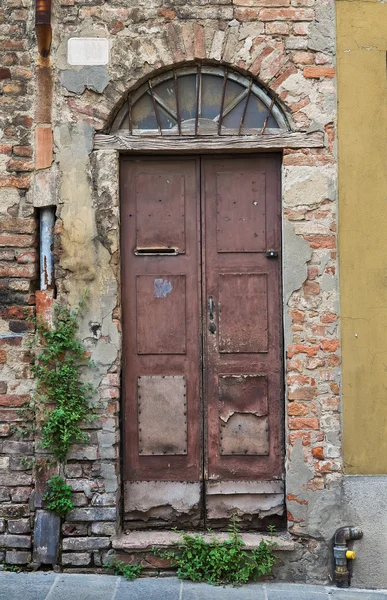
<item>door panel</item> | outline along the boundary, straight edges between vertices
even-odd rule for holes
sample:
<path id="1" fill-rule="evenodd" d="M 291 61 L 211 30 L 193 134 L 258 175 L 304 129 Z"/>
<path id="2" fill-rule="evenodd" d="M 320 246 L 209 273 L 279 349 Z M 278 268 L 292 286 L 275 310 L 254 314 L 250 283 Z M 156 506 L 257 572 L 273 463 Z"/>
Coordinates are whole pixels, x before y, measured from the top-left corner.
<path id="1" fill-rule="evenodd" d="M 281 414 L 282 386 L 281 304 L 279 190 L 280 158 L 276 155 L 260 155 L 255 157 L 225 158 L 204 158 L 202 164 L 202 186 L 205 239 L 205 298 L 207 315 L 205 331 L 205 397 L 207 404 L 208 480 L 247 480 L 276 479 L 282 477 L 282 418 Z M 270 259 L 265 254 L 270 250 L 278 252 L 278 258 Z M 208 309 L 210 301 L 213 314 Z"/>

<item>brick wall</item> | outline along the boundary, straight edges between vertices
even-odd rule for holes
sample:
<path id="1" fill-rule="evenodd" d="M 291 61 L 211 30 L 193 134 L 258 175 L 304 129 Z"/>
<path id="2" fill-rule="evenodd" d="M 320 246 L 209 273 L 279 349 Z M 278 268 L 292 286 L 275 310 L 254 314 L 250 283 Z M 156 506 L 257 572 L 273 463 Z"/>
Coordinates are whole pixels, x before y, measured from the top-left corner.
<path id="1" fill-rule="evenodd" d="M 31 18 L 31 4 L 24 0 L 6 0 L 3 12 L 7 25 L 0 25 L 1 38 L 7 63 L 0 73 L 3 96 L 9 103 L 4 119 L 0 188 L 6 230 L 0 233 L 5 253 L 1 261 L 6 289 L 16 298 L 4 311 L 4 346 L 8 389 L 4 393 L 18 397 L 31 391 L 27 365 L 22 356 L 22 335 L 29 326 L 22 312 L 8 307 L 34 303 L 31 294 L 35 272 L 33 205 L 38 206 L 43 188 L 46 204 L 57 204 L 56 274 L 59 299 L 75 304 L 85 286 L 90 289 L 90 303 L 80 332 L 98 367 L 92 378 L 100 393 L 99 420 L 88 430 L 89 444 L 75 449 L 65 472 L 73 488 L 76 508 L 63 525 L 62 567 L 99 569 L 117 526 L 120 504 L 119 444 L 120 346 L 118 173 L 118 156 L 114 151 L 93 151 L 93 131 L 107 130 L 124 95 L 150 74 L 177 63 L 201 59 L 230 65 L 255 76 L 276 94 L 288 116 L 292 131 L 321 131 L 326 135 L 324 148 L 285 149 L 283 163 L 283 198 L 285 298 L 285 339 L 287 351 L 287 497 L 289 528 L 295 535 L 327 539 L 340 519 L 341 434 L 340 427 L 338 303 L 336 240 L 336 177 L 335 136 L 336 118 L 334 0 L 214 0 L 210 2 L 127 2 L 123 0 L 61 0 L 55 4 L 51 58 L 55 83 L 53 126 L 56 153 L 54 163 L 46 162 L 36 178 L 35 192 L 27 195 L 31 168 L 31 135 L 34 93 L 28 60 L 36 54 Z M 76 36 L 105 36 L 112 41 L 110 64 L 95 70 L 72 68 L 66 61 L 67 39 Z M 22 483 L 14 488 L 15 475 L 10 468 L 18 454 L 33 452 L 30 446 L 22 447 L 13 433 L 2 446 L 5 511 L 14 489 L 19 494 L 22 524 L 29 514 L 26 504 L 32 475 L 27 471 L 14 471 Z M 75 71 L 80 88 L 75 90 L 73 82 Z M 324 578 L 316 571 L 304 577 Z M 10 37 L 7 27 L 18 27 Z M 326 522 L 327 506 L 333 507 Z"/>
<path id="2" fill-rule="evenodd" d="M 31 526 L 29 502 L 32 490 L 32 474 L 22 461 L 34 456 L 34 441 L 28 437 L 21 438 L 17 431 L 21 418 L 18 409 L 29 399 L 32 385 L 25 343 L 32 326 L 27 317 L 34 314 L 34 292 L 36 288 L 38 258 L 37 249 L 38 235 L 35 211 L 27 196 L 34 167 L 33 158 L 33 135 L 34 75 L 30 49 L 33 43 L 32 12 L 31 8 L 32 2 L 23 0 L 5 0 L 0 7 L 0 307 L 0 531 L 0 560 L 15 564 L 25 564 L 31 561 Z"/>

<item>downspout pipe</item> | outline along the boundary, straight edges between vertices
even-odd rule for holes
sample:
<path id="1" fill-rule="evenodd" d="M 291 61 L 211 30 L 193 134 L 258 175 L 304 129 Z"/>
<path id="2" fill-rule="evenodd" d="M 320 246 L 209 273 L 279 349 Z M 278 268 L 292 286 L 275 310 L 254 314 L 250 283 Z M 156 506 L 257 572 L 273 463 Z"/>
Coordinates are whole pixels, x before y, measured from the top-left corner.
<path id="1" fill-rule="evenodd" d="M 40 210 L 40 290 L 52 290 L 54 285 L 54 276 L 53 272 L 54 268 L 54 253 L 53 255 L 54 239 L 55 211 L 55 207 L 45 207 Z"/>
<path id="2" fill-rule="evenodd" d="M 350 561 L 355 558 L 355 553 L 349 550 L 347 543 L 348 541 L 360 539 L 363 537 L 363 533 L 361 529 L 357 527 L 346 526 L 338 529 L 334 536 L 334 546 L 333 550 L 335 570 L 334 571 L 334 580 L 338 588 L 349 588 L 352 570 Z"/>

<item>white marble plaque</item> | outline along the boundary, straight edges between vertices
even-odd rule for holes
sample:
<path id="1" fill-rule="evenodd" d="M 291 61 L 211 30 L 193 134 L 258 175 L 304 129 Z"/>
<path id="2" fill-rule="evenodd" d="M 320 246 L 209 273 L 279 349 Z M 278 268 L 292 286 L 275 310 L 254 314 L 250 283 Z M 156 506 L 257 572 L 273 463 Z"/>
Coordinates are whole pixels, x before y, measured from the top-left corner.
<path id="1" fill-rule="evenodd" d="M 109 41 L 105 38 L 70 38 L 68 41 L 68 63 L 71 65 L 106 65 L 109 61 Z"/>

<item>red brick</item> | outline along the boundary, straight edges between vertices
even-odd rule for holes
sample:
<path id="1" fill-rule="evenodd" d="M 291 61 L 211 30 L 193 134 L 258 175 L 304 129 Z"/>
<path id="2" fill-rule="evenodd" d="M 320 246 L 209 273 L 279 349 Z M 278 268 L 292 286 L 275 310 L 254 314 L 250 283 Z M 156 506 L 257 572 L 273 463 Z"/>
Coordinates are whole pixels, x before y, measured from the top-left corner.
<path id="1" fill-rule="evenodd" d="M 7 265 L 0 265 L 0 277 L 35 277 L 37 273 L 36 265 L 13 265 L 15 266 Z"/>
<path id="2" fill-rule="evenodd" d="M 340 357 L 334 354 L 335 355 L 331 355 L 328 359 L 328 366 L 334 367 L 339 366 L 341 362 Z"/>
<path id="3" fill-rule="evenodd" d="M 3 85 L 2 89 L 3 93 L 8 95 L 17 96 L 22 95 L 26 93 L 26 87 L 25 83 L 18 81 L 12 81 L 11 79 L 11 81 Z"/>
<path id="4" fill-rule="evenodd" d="M 336 247 L 336 237 L 332 235 L 333 236 L 325 235 L 313 235 L 311 236 L 305 236 L 305 238 L 309 243 L 312 249 L 324 248 L 328 248 L 328 249 Z"/>
<path id="5" fill-rule="evenodd" d="M 290 401 L 295 400 L 311 400 L 315 398 L 317 394 L 317 389 L 313 387 L 301 387 L 299 388 L 288 392 L 288 398 Z"/>
<path id="6" fill-rule="evenodd" d="M 19 177 L 15 176 L 6 177 L 0 178 L 0 188 L 5 187 L 24 189 L 28 189 L 30 186 L 30 176 L 23 176 Z"/>
<path id="7" fill-rule="evenodd" d="M 293 34 L 303 36 L 308 35 L 309 31 L 309 23 L 305 22 L 297 22 L 299 23 L 294 23 L 293 28 Z"/>
<path id="8" fill-rule="evenodd" d="M 311 440 L 311 435 L 309 432 L 301 431 L 302 432 L 290 433 L 289 436 L 289 443 L 293 446 L 298 438 L 302 441 L 302 446 L 306 447 L 310 446 Z"/>
<path id="9" fill-rule="evenodd" d="M 34 170 L 34 166 L 32 162 L 33 161 L 23 160 L 18 160 L 12 159 L 7 162 L 7 166 L 6 167 L 8 171 L 25 172 L 29 172 Z"/>
<path id="10" fill-rule="evenodd" d="M 320 285 L 317 283 L 309 280 L 304 283 L 303 287 L 305 295 L 308 296 L 315 295 L 319 295 L 320 293 Z"/>
<path id="11" fill-rule="evenodd" d="M 261 21 L 312 21 L 314 18 L 314 10 L 310 9 L 284 8 L 280 9 L 262 9 L 259 16 Z"/>
<path id="12" fill-rule="evenodd" d="M 0 220 L 0 232 L 17 233 L 34 233 L 37 228 L 37 222 L 34 218 L 31 217 L 27 218 L 4 218 Z"/>
<path id="13" fill-rule="evenodd" d="M 301 375 L 288 375 L 287 380 L 288 385 L 291 385 L 297 383 L 302 385 L 307 384 L 311 381 L 309 376 Z"/>
<path id="14" fill-rule="evenodd" d="M 32 264 L 38 262 L 38 256 L 36 252 L 24 252 L 21 254 L 17 255 L 16 259 L 18 264 Z"/>
<path id="15" fill-rule="evenodd" d="M 0 145 L 0 154 L 9 154 L 12 150 L 12 146 L 10 145 Z"/>
<path id="16" fill-rule="evenodd" d="M 335 339 L 331 340 L 327 339 L 321 341 L 321 349 L 326 352 L 334 352 L 339 348 L 340 344 L 339 340 Z"/>
<path id="17" fill-rule="evenodd" d="M 233 0 L 233 5 L 238 5 L 252 7 L 290 7 L 290 0 Z"/>
<path id="18" fill-rule="evenodd" d="M 176 11 L 172 9 L 164 8 L 159 8 L 158 11 L 158 15 L 167 19 L 171 20 L 175 19 L 176 15 Z"/>
<path id="19" fill-rule="evenodd" d="M 303 418 L 299 417 L 291 417 L 289 420 L 289 429 L 294 430 L 311 429 L 315 430 L 319 429 L 319 424 L 318 419 L 314 417 L 310 418 L 304 417 Z"/>
<path id="20" fill-rule="evenodd" d="M 0 363 L 2 364 L 6 363 L 7 353 L 5 350 L 0 350 Z"/>
<path id="21" fill-rule="evenodd" d="M 292 322 L 303 323 L 305 320 L 305 312 L 297 309 L 295 309 L 290 311 L 290 315 L 292 320 Z"/>
<path id="22" fill-rule="evenodd" d="M 293 62 L 297 64 L 309 65 L 313 65 L 314 64 L 315 56 L 313 53 L 304 51 L 299 51 L 294 54 L 293 58 Z"/>
<path id="23" fill-rule="evenodd" d="M 309 411 L 309 406 L 304 404 L 295 402 L 288 405 L 288 415 L 291 416 L 304 416 L 308 415 Z"/>
<path id="24" fill-rule="evenodd" d="M 0 247 L 30 247 L 34 246 L 35 242 L 35 235 L 22 235 L 7 233 L 0 233 Z"/>
<path id="25" fill-rule="evenodd" d="M 28 395 L 22 395 L 2 394 L 4 395 L 0 395 L 0 406 L 5 407 L 14 408 L 23 406 L 30 398 L 30 396 Z"/>
<path id="26" fill-rule="evenodd" d="M 306 67 L 303 72 L 305 78 L 334 78 L 336 73 L 335 68 L 323 66 L 313 66 L 309 67 Z"/>
<path id="27" fill-rule="evenodd" d="M 10 337 L 6 337 L 0 338 L 0 347 L 7 346 L 16 347 L 21 346 L 22 341 L 22 337 L 18 337 L 8 336 Z"/>
<path id="28" fill-rule="evenodd" d="M 18 156 L 27 157 L 29 158 L 32 157 L 33 151 L 31 146 L 23 145 L 17 145 L 12 148 L 14 154 Z"/>
<path id="29" fill-rule="evenodd" d="M 281 21 L 277 22 L 267 22 L 265 26 L 265 32 L 270 35 L 288 35 L 290 27 L 288 23 Z"/>
<path id="30" fill-rule="evenodd" d="M 9 68 L 0 68 L 0 80 L 8 79 L 11 77 L 11 73 Z"/>
<path id="31" fill-rule="evenodd" d="M 322 445 L 318 447 L 312 448 L 312 456 L 317 460 L 323 460 L 324 458 L 324 454 Z"/>
<path id="32" fill-rule="evenodd" d="M 194 50 L 196 58 L 206 58 L 205 44 L 204 27 L 196 22 L 194 25 Z"/>
<path id="33" fill-rule="evenodd" d="M 335 395 L 339 395 L 340 391 L 340 388 L 338 384 L 334 382 L 330 384 L 330 388 L 333 394 Z"/>
<path id="34" fill-rule="evenodd" d="M 310 346 L 299 344 L 295 344 L 290 346 L 289 347 L 287 353 L 288 358 L 292 358 L 295 354 L 305 354 L 309 357 L 317 356 L 316 355 L 320 347 L 316 345 Z"/>

